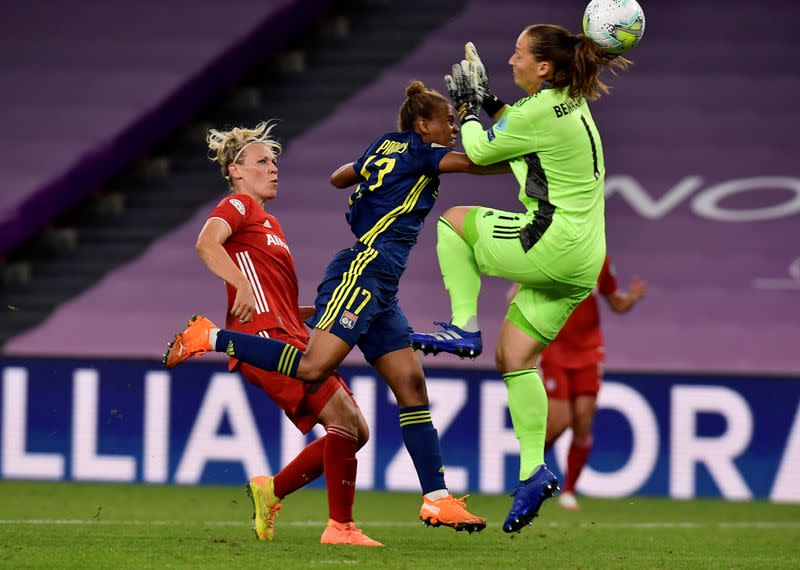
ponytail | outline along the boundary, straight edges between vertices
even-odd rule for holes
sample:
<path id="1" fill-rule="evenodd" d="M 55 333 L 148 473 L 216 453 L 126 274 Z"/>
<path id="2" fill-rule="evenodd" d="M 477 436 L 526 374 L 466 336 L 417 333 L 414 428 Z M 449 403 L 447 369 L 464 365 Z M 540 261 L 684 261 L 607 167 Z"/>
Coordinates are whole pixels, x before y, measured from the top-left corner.
<path id="1" fill-rule="evenodd" d="M 574 97 L 581 95 L 590 100 L 595 100 L 603 94 L 609 94 L 609 87 L 600 79 L 599 75 L 603 68 L 608 68 L 615 74 L 617 70 L 625 70 L 632 62 L 623 57 L 611 55 L 603 51 L 586 35 L 571 36 L 576 40 L 574 46 L 572 76 L 570 81 L 569 96 Z"/>
<path id="2" fill-rule="evenodd" d="M 632 63 L 623 57 L 610 55 L 602 51 L 591 39 L 584 35 L 572 35 L 564 27 L 553 25 L 534 25 L 526 28 L 525 32 L 531 39 L 532 52 L 538 61 L 546 61 L 551 63 L 554 69 L 551 84 L 558 89 L 568 88 L 568 96 L 572 98 L 583 97 L 589 100 L 594 100 L 609 92 L 609 87 L 598 77 L 603 68 L 609 68 L 614 72 L 618 69 L 625 69 Z"/>

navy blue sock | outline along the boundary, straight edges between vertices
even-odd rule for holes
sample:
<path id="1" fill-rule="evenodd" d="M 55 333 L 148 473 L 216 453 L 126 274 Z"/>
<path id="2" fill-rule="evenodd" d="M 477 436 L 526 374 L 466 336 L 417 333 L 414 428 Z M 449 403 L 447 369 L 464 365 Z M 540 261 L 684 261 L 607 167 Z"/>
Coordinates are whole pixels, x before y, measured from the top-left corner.
<path id="1" fill-rule="evenodd" d="M 278 340 L 221 329 L 218 333 L 215 347 L 215 351 L 224 353 L 264 370 L 276 371 L 286 376 L 295 377 L 302 354 L 300 350 L 293 346 Z"/>
<path id="2" fill-rule="evenodd" d="M 403 440 L 408 452 L 412 459 L 424 494 L 434 491 L 447 488 L 444 479 L 444 469 L 437 430 L 433 427 L 429 406 L 417 406 L 400 409 L 399 418 Z"/>

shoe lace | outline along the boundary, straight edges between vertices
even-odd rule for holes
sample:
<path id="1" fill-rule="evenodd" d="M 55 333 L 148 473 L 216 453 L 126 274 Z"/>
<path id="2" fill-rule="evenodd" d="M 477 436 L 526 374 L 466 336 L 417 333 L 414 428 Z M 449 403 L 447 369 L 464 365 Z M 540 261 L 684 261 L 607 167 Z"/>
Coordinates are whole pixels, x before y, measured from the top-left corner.
<path id="1" fill-rule="evenodd" d="M 347 531 L 354 540 L 360 544 L 369 545 L 374 545 L 376 541 L 364 534 L 364 533 L 360 528 L 356 527 L 353 522 L 353 526 L 349 527 Z"/>
<path id="2" fill-rule="evenodd" d="M 451 501 L 460 507 L 465 509 L 466 507 L 466 500 L 471 495 L 467 494 L 463 496 L 458 498 L 457 498 L 451 495 L 450 497 L 449 497 Z"/>
<path id="3" fill-rule="evenodd" d="M 355 526 L 353 526 L 348 528 L 348 531 L 352 534 L 354 534 L 360 536 L 365 536 L 362 530 Z"/>
<path id="4" fill-rule="evenodd" d="M 282 508 L 282 504 L 278 503 L 277 505 L 271 506 L 270 505 L 269 510 L 271 515 L 268 519 L 268 523 L 270 526 L 274 526 L 274 522 Z"/>
<path id="5" fill-rule="evenodd" d="M 434 325 L 439 326 L 445 329 L 451 328 L 450 327 L 450 323 L 438 321 L 436 321 L 435 320 Z"/>

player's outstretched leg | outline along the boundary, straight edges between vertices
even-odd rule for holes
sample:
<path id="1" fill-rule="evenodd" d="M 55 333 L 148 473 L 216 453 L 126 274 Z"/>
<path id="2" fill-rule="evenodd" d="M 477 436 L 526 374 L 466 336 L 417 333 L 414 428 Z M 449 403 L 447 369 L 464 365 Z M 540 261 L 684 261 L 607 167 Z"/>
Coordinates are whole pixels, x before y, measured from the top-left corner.
<path id="1" fill-rule="evenodd" d="M 474 332 L 468 332 L 452 324 L 443 322 L 434 322 L 435 325 L 440 326 L 443 330 L 427 333 L 412 333 L 411 338 L 412 349 L 419 350 L 426 354 L 431 353 L 435 355 L 442 351 L 462 357 L 474 358 L 480 355 L 482 351 L 482 340 L 480 331 Z"/>
<path id="2" fill-rule="evenodd" d="M 171 368 L 193 356 L 198 356 L 214 349 L 210 341 L 209 333 L 218 326 L 202 315 L 195 315 L 190 318 L 184 331 L 175 335 L 174 339 L 168 343 L 167 349 L 162 356 L 162 362 L 165 367 Z"/>
<path id="3" fill-rule="evenodd" d="M 275 520 L 282 506 L 274 492 L 273 485 L 273 477 L 263 476 L 255 476 L 244 486 L 253 504 L 253 530 L 259 540 L 268 541 L 272 541 L 274 537 L 274 530 Z"/>
<path id="4" fill-rule="evenodd" d="M 486 520 L 470 513 L 466 509 L 466 501 L 468 494 L 458 499 L 449 494 L 445 497 L 434 501 L 425 497 L 420 512 L 420 518 L 425 525 L 437 527 L 442 525 L 452 527 L 458 532 L 465 530 L 470 533 L 483 530 L 486 526 Z"/>
<path id="5" fill-rule="evenodd" d="M 329 518 L 327 526 L 320 539 L 320 544 L 337 545 L 370 546 L 383 546 L 383 544 L 372 539 L 363 533 L 361 529 L 357 528 L 354 522 L 349 522 L 341 523 Z"/>
<path id="6" fill-rule="evenodd" d="M 503 525 L 503 529 L 505 533 L 518 532 L 525 526 L 531 523 L 538 514 L 540 508 L 545 500 L 554 496 L 559 491 L 559 482 L 557 478 L 545 465 L 541 465 L 532 476 L 525 480 L 520 482 L 513 494 L 514 499 L 508 515 Z"/>

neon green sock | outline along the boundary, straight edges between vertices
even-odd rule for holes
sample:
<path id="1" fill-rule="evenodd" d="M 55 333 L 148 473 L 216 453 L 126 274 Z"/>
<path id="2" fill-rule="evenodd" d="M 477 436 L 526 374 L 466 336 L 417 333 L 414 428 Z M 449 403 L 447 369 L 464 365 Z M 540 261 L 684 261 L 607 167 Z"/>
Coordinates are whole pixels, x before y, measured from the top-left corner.
<path id="1" fill-rule="evenodd" d="M 544 464 L 544 450 L 547 420 L 548 404 L 546 392 L 537 370 L 535 368 L 510 372 L 502 375 L 508 391 L 509 410 L 516 435 L 520 443 L 520 481 L 528 478 L 538 466 Z"/>
<path id="2" fill-rule="evenodd" d="M 440 217 L 437 226 L 437 244 L 436 249 L 443 280 L 451 300 L 452 318 L 452 324 L 460 328 L 464 328 L 469 324 L 466 330 L 477 331 L 477 303 L 481 285 L 480 276 L 472 248 L 448 221 Z"/>

